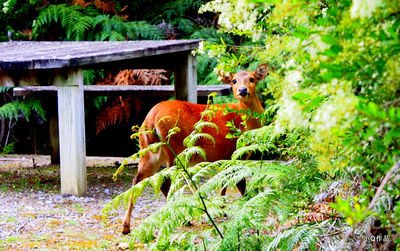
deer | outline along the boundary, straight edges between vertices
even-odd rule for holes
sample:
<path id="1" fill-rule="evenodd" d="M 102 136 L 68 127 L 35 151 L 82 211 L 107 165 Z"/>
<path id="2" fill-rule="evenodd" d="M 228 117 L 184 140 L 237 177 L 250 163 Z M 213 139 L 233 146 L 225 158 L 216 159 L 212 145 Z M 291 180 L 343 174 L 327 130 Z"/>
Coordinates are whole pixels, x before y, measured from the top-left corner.
<path id="1" fill-rule="evenodd" d="M 256 93 L 256 84 L 265 78 L 268 73 L 268 64 L 260 64 L 254 72 L 240 71 L 234 74 L 230 73 L 222 77 L 222 82 L 231 86 L 235 99 L 239 101 L 238 103 L 228 103 L 217 105 L 216 116 L 210 121 L 218 125 L 219 131 L 211 128 L 204 128 L 203 132 L 208 133 L 214 138 L 215 143 L 211 142 L 207 139 L 201 140 L 196 144 L 200 146 L 206 151 L 207 161 L 212 162 L 220 160 L 229 159 L 236 148 L 236 143 L 237 139 L 225 137 L 231 131 L 226 125 L 228 121 L 233 121 L 236 127 L 241 129 L 241 131 L 255 129 L 261 127 L 261 123 L 258 118 L 251 118 L 246 121 L 246 128 L 242 125 L 241 115 L 246 112 L 262 114 L 264 109 Z M 185 148 L 182 141 L 193 131 L 193 126 L 200 120 L 202 112 L 206 109 L 207 105 L 201 104 L 195 104 L 183 101 L 174 100 L 157 103 L 149 112 L 145 118 L 141 128 L 155 130 L 156 133 L 141 133 L 139 137 L 139 145 L 141 150 L 156 142 L 160 142 L 159 134 L 164 139 L 167 137 L 169 130 L 175 127 L 181 128 L 179 132 L 170 138 L 169 144 L 176 154 L 181 153 Z M 149 151 L 138 160 L 138 171 L 132 182 L 132 187 L 142 180 L 155 174 L 163 165 L 169 167 L 173 165 L 175 156 L 168 146 L 163 145 L 156 153 Z M 133 208 L 132 198 L 131 196 L 123 223 L 123 234 L 129 234 L 131 217 Z M 170 181 L 166 180 L 161 187 L 162 192 L 166 198 L 170 187 Z M 236 184 L 236 185 L 242 196 L 245 192 L 246 184 L 244 180 Z M 191 164 L 196 164 L 204 160 L 199 156 L 194 156 L 191 161 Z M 225 108 L 238 112 L 223 113 Z M 226 187 L 220 192 L 225 194 Z M 171 119 L 162 119 L 166 117 Z"/>

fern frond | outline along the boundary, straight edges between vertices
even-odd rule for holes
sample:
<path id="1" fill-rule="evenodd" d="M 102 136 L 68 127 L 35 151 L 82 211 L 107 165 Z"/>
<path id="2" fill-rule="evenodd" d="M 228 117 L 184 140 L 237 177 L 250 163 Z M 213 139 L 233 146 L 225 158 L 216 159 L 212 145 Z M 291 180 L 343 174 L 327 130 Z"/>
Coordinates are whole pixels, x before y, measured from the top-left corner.
<path id="1" fill-rule="evenodd" d="M 0 86 L 0 93 L 3 93 L 7 92 L 13 88 L 5 86 Z"/>
<path id="2" fill-rule="evenodd" d="M 169 200 L 164 206 L 147 218 L 145 220 L 140 226 L 133 231 L 132 236 L 133 240 L 139 240 L 143 242 L 146 241 L 156 239 L 155 246 L 164 240 L 168 240 L 168 238 L 177 228 L 182 226 L 189 220 L 197 215 L 200 215 L 204 212 L 201 210 L 201 206 L 198 200 L 189 199 L 192 197 L 190 196 L 185 196 L 177 198 L 176 200 Z M 157 228 L 158 232 L 157 237 L 154 236 L 154 232 Z M 163 224 L 158 224 L 158 222 L 163 222 Z"/>
<path id="3" fill-rule="evenodd" d="M 95 70 L 83 70 L 83 81 L 84 85 L 91 85 L 94 81 L 95 80 L 97 75 Z"/>
<path id="4" fill-rule="evenodd" d="M 127 23 L 127 35 L 129 39 L 134 40 L 158 40 L 165 39 L 165 34 L 160 30 L 154 26 L 150 24 L 145 21 L 133 21 Z"/>
<path id="5" fill-rule="evenodd" d="M 217 30 L 213 28 L 204 28 L 202 29 L 197 31 L 192 34 L 191 34 L 190 38 L 193 39 L 204 39 L 208 41 L 210 43 L 215 43 L 217 44 L 221 42 L 221 38 L 226 44 L 234 44 L 234 40 L 231 37 L 231 36 L 225 33 L 222 33 Z"/>
<path id="6" fill-rule="evenodd" d="M 295 228 L 291 228 L 289 229 L 284 231 L 277 235 L 267 247 L 266 250 L 277 250 L 279 246 L 284 240 L 288 240 L 289 236 L 296 232 L 296 230 Z M 285 245 L 284 247 L 286 247 Z"/>
<path id="7" fill-rule="evenodd" d="M 198 122 L 194 125 L 194 129 L 199 132 L 202 132 L 203 129 L 207 127 L 210 128 L 215 129 L 217 133 L 219 132 L 219 128 L 218 127 L 215 123 L 207 121 L 200 121 Z"/>
<path id="8" fill-rule="evenodd" d="M 97 114 L 96 119 L 96 134 L 97 134 L 101 131 L 112 125 L 114 125 L 123 121 L 129 121 L 131 115 L 132 105 L 131 107 L 132 100 L 131 98 L 127 98 L 123 99 L 121 98 L 116 100 L 115 100 L 109 105 L 105 107 L 102 111 Z"/>
<path id="9" fill-rule="evenodd" d="M 0 118 L 11 119 L 17 120 L 21 110 L 19 107 L 19 102 L 17 101 L 16 101 L 9 103 L 5 104 L 0 107 Z"/>
<path id="10" fill-rule="evenodd" d="M 256 175 L 252 176 L 248 183 L 249 187 L 264 187 L 267 183 L 269 187 L 279 188 L 282 183 L 287 181 L 296 177 L 296 169 L 292 165 L 288 165 L 282 162 L 267 162 L 260 167 L 261 170 Z"/>
<path id="11" fill-rule="evenodd" d="M 17 120 L 21 114 L 22 115 L 23 115 L 27 121 L 29 121 L 32 111 L 35 111 L 44 121 L 45 119 L 45 112 L 42 107 L 39 99 L 32 98 L 20 101 L 18 100 L 8 103 L 5 104 L 0 107 L 0 118 L 11 119 Z"/>
<path id="12" fill-rule="evenodd" d="M 157 142 L 152 144 L 147 148 L 150 148 L 148 149 L 154 153 L 158 152 L 160 148 L 161 147 L 165 145 L 165 143 L 161 142 Z"/>
<path id="13" fill-rule="evenodd" d="M 90 6 L 84 8 L 79 5 L 75 5 L 69 6 L 65 4 L 61 4 L 57 5 L 51 5 L 40 12 L 35 22 L 32 33 L 34 38 L 39 35 L 40 29 L 44 29 L 52 24 L 59 24 L 65 31 L 67 41 L 68 40 L 88 40 L 93 39 L 102 41 L 107 40 L 112 40 L 116 41 L 129 39 L 134 40 L 146 39 L 151 40 L 157 40 L 166 38 L 163 32 L 145 21 L 136 21 L 128 22 L 119 16 L 117 15 L 101 15 L 98 10 Z"/>
<path id="14" fill-rule="evenodd" d="M 108 38 L 107 39 L 107 40 L 112 41 L 123 41 L 127 39 L 120 33 L 115 31 L 111 31 L 109 34 Z"/>
<path id="15" fill-rule="evenodd" d="M 194 147 L 187 148 L 181 153 L 178 155 L 178 159 L 180 159 L 184 161 L 183 165 L 184 164 L 186 166 L 190 166 L 191 161 L 193 157 L 197 155 L 201 157 L 205 160 L 207 159 L 206 153 L 204 149 L 198 146 L 192 146 Z M 175 161 L 178 166 L 180 166 L 180 163 L 178 162 L 176 157 Z"/>
<path id="16" fill-rule="evenodd" d="M 174 1 L 171 1 L 166 3 L 160 7 L 163 10 L 162 15 L 154 17 L 156 23 L 160 23 L 163 20 L 171 20 L 185 16 L 190 16 L 189 12 L 190 13 L 197 13 L 197 12 L 200 7 L 206 1 L 202 0 L 178 0 Z"/>
<path id="17" fill-rule="evenodd" d="M 220 245 L 220 249 L 225 250 L 237 250 L 239 245 L 243 250 L 254 249 L 261 249 L 261 244 L 259 240 L 255 239 L 255 242 L 249 241 L 252 237 L 244 234 L 244 232 L 249 231 L 253 229 L 257 229 L 261 230 L 267 227 L 262 223 L 270 212 L 270 208 L 276 204 L 276 191 L 270 190 L 266 190 L 258 194 L 244 203 L 240 199 L 228 207 L 224 212 L 230 217 L 230 221 L 227 222 L 222 226 L 226 229 L 225 236 Z"/>
<path id="18" fill-rule="evenodd" d="M 192 178 L 195 182 L 200 184 L 201 181 L 209 177 L 213 176 L 218 172 L 218 168 L 216 168 L 216 165 L 211 165 L 215 163 L 205 162 L 200 162 L 194 166 L 190 167 L 188 171 L 191 176 L 192 174 Z"/>
<path id="19" fill-rule="evenodd" d="M 211 109 L 207 109 L 205 110 L 201 113 L 202 119 L 203 123 L 204 122 L 204 118 L 208 119 L 210 121 L 214 118 L 216 117 L 215 111 L 214 111 Z"/>
<path id="20" fill-rule="evenodd" d="M 279 248 L 289 250 L 316 250 L 315 245 L 318 240 L 316 236 L 321 234 L 321 227 L 328 221 L 320 223 L 322 225 L 313 224 L 307 224 L 294 226 L 279 233 L 271 242 L 265 250 L 275 250 Z"/>
<path id="21" fill-rule="evenodd" d="M 197 133 L 193 135 L 192 134 L 192 138 L 191 136 L 190 139 L 187 145 L 185 146 L 190 147 L 192 147 L 196 145 L 198 141 L 198 140 L 203 139 L 213 142 L 214 147 L 216 143 L 214 138 L 209 134 L 205 133 Z"/>
<path id="22" fill-rule="evenodd" d="M 315 245 L 318 241 L 317 236 L 320 235 L 321 235 L 322 230 L 318 227 L 314 228 L 312 228 L 306 232 L 306 234 L 302 236 L 302 238 L 300 239 L 299 248 L 298 246 L 297 250 L 316 250 L 316 246 Z"/>
<path id="23" fill-rule="evenodd" d="M 248 176 L 252 174 L 251 168 L 247 165 L 241 165 L 245 163 L 242 161 L 230 162 L 232 161 L 225 161 L 227 165 L 224 165 L 224 169 L 211 178 L 203 185 L 199 189 L 201 193 L 207 193 L 217 189 L 223 187 L 230 185 L 235 185 L 239 181 Z"/>
<path id="24" fill-rule="evenodd" d="M 83 16 L 76 20 L 75 21 L 75 22 L 72 29 L 71 30 L 70 37 L 73 35 L 72 39 L 76 41 L 81 41 L 85 40 L 85 37 L 89 30 L 91 30 L 93 23 L 93 18 L 88 16 Z"/>
<path id="25" fill-rule="evenodd" d="M 257 152 L 257 151 L 262 152 L 264 151 L 269 152 L 269 151 L 277 149 L 277 148 L 274 144 L 270 143 L 259 144 L 255 143 L 257 144 L 250 144 L 252 145 L 242 147 L 236 150 L 232 155 L 232 160 L 236 160 L 240 159 L 243 155 Z"/>
<path id="26" fill-rule="evenodd" d="M 273 124 L 270 125 L 261 127 L 261 128 L 245 131 L 239 138 L 237 142 L 237 148 L 240 148 L 253 143 L 260 143 L 269 142 L 271 143 L 275 141 L 278 136 L 278 135 L 273 134 L 275 133 L 274 126 Z"/>
<path id="27" fill-rule="evenodd" d="M 180 30 L 187 34 L 192 34 L 195 30 L 196 23 L 188 19 L 184 18 L 178 18 L 174 20 L 173 25 L 177 27 Z"/>

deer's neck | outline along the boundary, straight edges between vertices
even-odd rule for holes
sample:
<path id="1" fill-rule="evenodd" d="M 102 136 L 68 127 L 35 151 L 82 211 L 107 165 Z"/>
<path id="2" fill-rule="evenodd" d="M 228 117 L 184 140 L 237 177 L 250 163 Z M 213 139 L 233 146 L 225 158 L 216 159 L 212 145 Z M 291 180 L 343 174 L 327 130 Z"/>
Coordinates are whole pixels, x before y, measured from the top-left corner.
<path id="1" fill-rule="evenodd" d="M 255 112 L 259 114 L 261 114 L 265 111 L 264 110 L 259 99 L 252 99 L 254 100 L 245 101 L 247 102 L 241 101 L 239 102 L 238 107 L 239 110 L 249 110 L 253 112 L 253 113 Z"/>
<path id="2" fill-rule="evenodd" d="M 239 112 L 241 110 L 251 111 L 254 115 L 254 113 L 258 113 L 260 115 L 264 112 L 264 108 L 262 107 L 261 102 L 257 99 L 252 99 L 254 100 L 245 101 L 247 102 L 242 101 L 238 104 L 238 108 Z M 261 123 L 259 118 L 252 118 L 247 121 L 247 128 L 245 129 L 249 130 L 261 127 Z"/>

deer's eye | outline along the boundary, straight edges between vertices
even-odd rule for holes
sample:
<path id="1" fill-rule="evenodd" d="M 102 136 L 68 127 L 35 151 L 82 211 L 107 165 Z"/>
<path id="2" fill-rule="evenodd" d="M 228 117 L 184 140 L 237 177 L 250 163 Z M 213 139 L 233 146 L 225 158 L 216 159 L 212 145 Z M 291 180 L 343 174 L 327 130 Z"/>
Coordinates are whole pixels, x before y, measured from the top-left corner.
<path id="1" fill-rule="evenodd" d="M 234 85 L 235 83 L 236 85 L 237 81 L 235 78 L 232 82 L 233 82 Z"/>
<path id="2" fill-rule="evenodd" d="M 250 78 L 249 81 L 252 83 L 254 83 L 254 78 Z"/>

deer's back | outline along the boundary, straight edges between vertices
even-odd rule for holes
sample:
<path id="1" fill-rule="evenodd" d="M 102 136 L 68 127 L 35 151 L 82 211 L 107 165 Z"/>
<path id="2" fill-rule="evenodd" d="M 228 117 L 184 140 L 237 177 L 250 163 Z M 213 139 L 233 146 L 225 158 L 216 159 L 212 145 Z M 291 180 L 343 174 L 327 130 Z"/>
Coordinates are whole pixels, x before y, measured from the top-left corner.
<path id="1" fill-rule="evenodd" d="M 206 105 L 198 104 L 194 104 L 182 101 L 175 100 L 173 101 L 166 101 L 159 103 L 151 109 L 142 125 L 149 129 L 155 129 L 165 140 L 169 130 L 176 126 L 181 130 L 178 133 L 172 136 L 169 143 L 177 154 L 181 153 L 185 148 L 182 141 L 194 130 L 193 126 L 201 119 L 201 113 L 206 109 Z M 235 113 L 231 113 L 224 115 L 222 110 L 216 112 L 216 117 L 210 120 L 218 126 L 219 130 L 217 132 L 214 128 L 205 127 L 202 132 L 212 135 L 216 144 L 207 139 L 200 139 L 197 144 L 207 151 L 207 161 L 214 161 L 222 159 L 229 159 L 235 149 L 236 143 L 236 139 L 227 139 L 226 136 L 230 131 L 226 126 L 227 121 L 232 121 L 236 124 L 236 128 L 240 126 L 240 115 Z M 142 134 L 140 138 L 140 145 L 142 149 L 150 144 L 160 141 L 155 134 L 145 136 Z M 235 108 L 236 104 L 224 104 L 231 108 Z M 193 161 L 195 162 L 204 161 L 200 158 Z M 147 137 L 145 141 L 143 137 Z M 173 157 L 170 151 L 171 158 Z"/>

